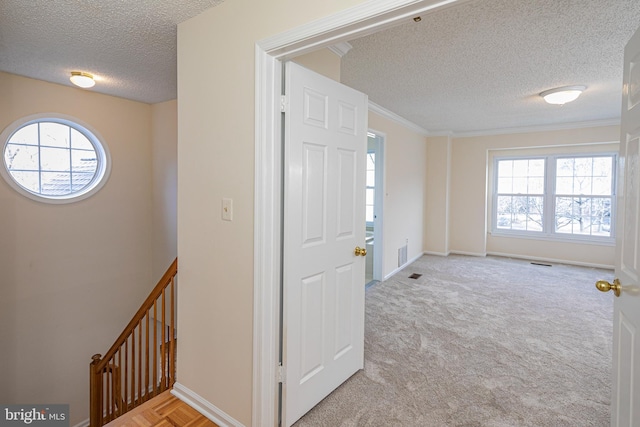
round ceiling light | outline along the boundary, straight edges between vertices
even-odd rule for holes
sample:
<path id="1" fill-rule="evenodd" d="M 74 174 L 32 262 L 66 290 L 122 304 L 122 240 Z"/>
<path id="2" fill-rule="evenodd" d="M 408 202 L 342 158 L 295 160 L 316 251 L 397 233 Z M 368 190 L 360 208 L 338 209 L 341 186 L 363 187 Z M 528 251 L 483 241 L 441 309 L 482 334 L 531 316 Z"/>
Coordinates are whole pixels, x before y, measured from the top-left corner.
<path id="1" fill-rule="evenodd" d="M 72 71 L 71 74 L 70 81 L 75 85 L 82 88 L 89 88 L 94 87 L 95 83 L 93 75 L 85 72 L 76 71 Z"/>
<path id="2" fill-rule="evenodd" d="M 562 105 L 566 103 L 571 102 L 578 98 L 582 92 L 586 89 L 586 86 L 565 86 L 544 91 L 539 94 L 547 103 L 551 104 Z"/>

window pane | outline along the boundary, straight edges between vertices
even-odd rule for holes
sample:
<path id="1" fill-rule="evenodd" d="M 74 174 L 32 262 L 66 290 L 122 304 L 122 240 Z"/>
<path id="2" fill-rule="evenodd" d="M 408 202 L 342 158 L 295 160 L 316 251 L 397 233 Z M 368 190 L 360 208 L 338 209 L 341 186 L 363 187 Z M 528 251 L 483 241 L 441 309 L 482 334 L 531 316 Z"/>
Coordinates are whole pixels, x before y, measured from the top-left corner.
<path id="1" fill-rule="evenodd" d="M 90 172 L 94 173 L 97 168 L 97 160 L 95 152 L 91 152 L 84 150 L 71 150 L 71 167 L 74 172 Z"/>
<path id="2" fill-rule="evenodd" d="M 94 151 L 94 148 L 90 141 L 87 138 L 87 137 L 75 129 L 71 128 L 71 147 L 78 149 L 84 149 Z"/>
<path id="3" fill-rule="evenodd" d="M 35 123 L 24 127 L 16 131 L 11 137 L 9 143 L 16 144 L 38 145 L 38 125 L 39 124 Z"/>
<path id="4" fill-rule="evenodd" d="M 502 177 L 498 179 L 498 193 L 513 193 L 512 178 L 510 177 L 504 178 Z"/>
<path id="5" fill-rule="evenodd" d="M 71 180 L 72 190 L 75 192 L 81 190 L 89 184 L 90 184 L 94 176 L 94 172 L 87 173 L 83 172 L 79 173 L 73 172 L 71 176 Z"/>
<path id="6" fill-rule="evenodd" d="M 31 172 L 17 171 L 11 171 L 10 174 L 18 184 L 26 189 L 31 192 L 38 193 L 39 191 L 39 172 L 35 171 Z"/>
<path id="7" fill-rule="evenodd" d="M 40 145 L 45 146 L 69 148 L 70 146 L 70 137 L 69 126 L 60 123 L 44 122 L 40 122 Z"/>
<path id="8" fill-rule="evenodd" d="M 516 177 L 524 177 L 528 176 L 528 170 L 529 160 L 517 160 L 513 161 L 513 176 Z"/>
<path id="9" fill-rule="evenodd" d="M 591 177 L 583 176 L 576 176 L 574 179 L 573 190 L 573 194 L 579 195 L 580 194 L 586 195 L 590 195 L 592 190 Z"/>
<path id="10" fill-rule="evenodd" d="M 556 175 L 559 176 L 568 177 L 572 177 L 573 175 L 573 159 L 558 159 L 557 162 L 556 171 Z"/>
<path id="11" fill-rule="evenodd" d="M 542 177 L 530 177 L 528 180 L 528 193 L 531 194 L 543 194 L 544 192 L 544 178 Z"/>
<path id="12" fill-rule="evenodd" d="M 502 178 L 505 177 L 510 177 L 512 176 L 513 166 L 513 161 L 509 160 L 500 160 L 498 163 L 498 177 Z"/>
<path id="13" fill-rule="evenodd" d="M 593 177 L 593 186 L 592 195 L 612 195 L 612 180 L 610 176 L 608 177 Z"/>
<path id="14" fill-rule="evenodd" d="M 366 206 L 365 214 L 366 216 L 366 222 L 373 222 L 374 220 L 374 207 L 372 206 Z"/>
<path id="15" fill-rule="evenodd" d="M 543 159 L 533 159 L 529 160 L 529 176 L 531 176 L 544 177 L 545 173 L 545 160 Z"/>
<path id="16" fill-rule="evenodd" d="M 366 186 L 369 187 L 374 187 L 375 185 L 375 171 L 367 171 L 366 174 Z"/>
<path id="17" fill-rule="evenodd" d="M 560 177 L 560 176 L 556 178 L 556 194 L 567 195 L 573 194 L 573 177 Z"/>
<path id="18" fill-rule="evenodd" d="M 501 229 L 510 229 L 512 224 L 512 196 L 499 196 L 497 200 L 497 227 Z"/>
<path id="19" fill-rule="evenodd" d="M 68 149 L 60 148 L 54 148 L 42 147 L 40 151 L 41 155 L 41 170 L 46 171 L 70 171 L 70 153 Z"/>
<path id="20" fill-rule="evenodd" d="M 54 196 L 66 195 L 71 193 L 71 180 L 70 173 L 52 172 L 42 172 L 41 175 L 42 183 L 41 194 L 45 195 Z"/>
<path id="21" fill-rule="evenodd" d="M 37 171 L 39 168 L 39 151 L 37 146 L 30 146 L 7 144 L 4 155 L 5 162 L 9 171 L 14 170 L 28 170 Z M 24 185 L 27 189 L 28 186 Z"/>
<path id="22" fill-rule="evenodd" d="M 374 203 L 374 195 L 375 193 L 373 189 L 366 188 L 366 205 L 373 205 Z"/>

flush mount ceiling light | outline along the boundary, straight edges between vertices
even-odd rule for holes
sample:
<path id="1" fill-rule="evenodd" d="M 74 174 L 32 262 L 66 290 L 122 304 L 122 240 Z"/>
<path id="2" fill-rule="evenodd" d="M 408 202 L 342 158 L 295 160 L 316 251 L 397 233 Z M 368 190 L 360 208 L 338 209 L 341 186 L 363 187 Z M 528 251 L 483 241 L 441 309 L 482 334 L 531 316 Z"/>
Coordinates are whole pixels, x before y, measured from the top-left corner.
<path id="1" fill-rule="evenodd" d="M 586 86 L 565 86 L 544 91 L 539 94 L 547 103 L 552 104 L 562 105 L 566 103 L 571 102 L 578 98 L 582 92 L 586 89 Z"/>
<path id="2" fill-rule="evenodd" d="M 70 81 L 75 85 L 82 88 L 89 88 L 94 87 L 95 83 L 93 75 L 85 72 L 76 71 L 72 71 L 71 74 Z"/>

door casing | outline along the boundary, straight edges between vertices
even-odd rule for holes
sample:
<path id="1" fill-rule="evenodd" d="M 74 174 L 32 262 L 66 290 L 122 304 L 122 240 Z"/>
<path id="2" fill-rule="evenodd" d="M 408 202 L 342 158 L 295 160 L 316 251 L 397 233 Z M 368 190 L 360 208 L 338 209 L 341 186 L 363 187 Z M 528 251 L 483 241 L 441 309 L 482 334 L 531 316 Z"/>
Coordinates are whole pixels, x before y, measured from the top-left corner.
<path id="1" fill-rule="evenodd" d="M 279 348 L 279 333 L 280 291 L 282 252 L 282 152 L 281 147 L 282 135 L 280 111 L 280 95 L 282 91 L 282 61 L 338 43 L 386 29 L 410 20 L 415 16 L 433 12 L 450 6 L 462 4 L 473 0 L 375 0 L 366 2 L 333 15 L 259 41 L 255 48 L 255 173 L 254 220 L 254 285 L 252 426 L 275 426 L 278 420 Z"/>

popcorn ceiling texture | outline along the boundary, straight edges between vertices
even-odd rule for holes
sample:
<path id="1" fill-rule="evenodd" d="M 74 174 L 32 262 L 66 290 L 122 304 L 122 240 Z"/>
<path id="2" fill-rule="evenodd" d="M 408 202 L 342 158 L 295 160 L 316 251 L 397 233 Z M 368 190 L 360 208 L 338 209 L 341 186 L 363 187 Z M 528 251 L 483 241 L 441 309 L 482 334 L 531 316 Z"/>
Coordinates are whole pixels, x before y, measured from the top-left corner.
<path id="1" fill-rule="evenodd" d="M 1 0 L 0 5 L 0 70 L 11 73 L 70 86 L 69 77 L 72 69 L 94 73 L 97 83 L 94 91 L 149 103 L 154 103 L 175 99 L 177 90 L 176 45 L 177 24 L 199 14 L 207 9 L 220 4 L 223 0 L 102 0 L 98 1 L 48 0 Z"/>
<path id="2" fill-rule="evenodd" d="M 623 47 L 640 23 L 640 0 L 473 0 L 423 16 L 419 24 L 410 19 L 405 24 L 350 42 L 355 47 L 342 58 L 342 79 L 344 83 L 369 95 L 370 100 L 435 134 L 451 132 L 458 133 L 597 120 L 617 121 L 620 117 Z M 98 84 L 90 90 L 153 104 L 176 98 L 176 25 L 222 2 L 218 0 L 58 0 L 0 0 L 0 70 L 69 86 L 69 72 L 75 69 L 96 74 Z M 575 102 L 561 107 L 546 105 L 538 95 L 540 91 L 564 85 L 588 85 L 588 90 Z"/>
<path id="3" fill-rule="evenodd" d="M 620 119 L 623 52 L 626 43 L 640 24 L 640 0 L 478 0 L 425 15 L 418 24 L 409 19 L 406 24 L 350 42 L 354 47 L 342 59 L 341 77 L 342 82 L 369 95 L 370 100 L 431 132 L 468 132 L 516 127 L 611 119 Z M 537 95 L 544 90 L 567 85 L 585 85 L 589 87 L 576 103 L 550 107 Z"/>

